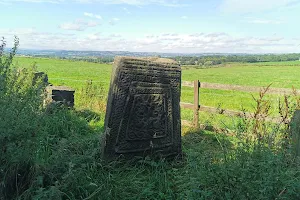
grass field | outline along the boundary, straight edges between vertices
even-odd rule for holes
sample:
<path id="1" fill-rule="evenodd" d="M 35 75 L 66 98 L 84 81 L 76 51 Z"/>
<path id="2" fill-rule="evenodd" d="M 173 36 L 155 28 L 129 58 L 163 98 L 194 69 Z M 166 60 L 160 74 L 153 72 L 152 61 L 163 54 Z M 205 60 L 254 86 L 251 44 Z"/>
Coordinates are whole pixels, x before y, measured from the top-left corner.
<path id="1" fill-rule="evenodd" d="M 272 83 L 272 87 L 283 88 L 291 88 L 292 86 L 300 88 L 300 81 L 298 77 L 300 65 L 300 61 L 290 61 L 292 62 L 258 63 L 251 64 L 237 63 L 228 64 L 224 67 L 216 68 L 211 68 L 197 69 L 193 67 L 185 66 L 183 70 L 182 80 L 192 81 L 198 79 L 202 82 L 230 84 L 256 86 L 267 86 Z M 47 72 L 51 81 L 55 84 L 70 84 L 74 86 L 80 85 L 71 81 L 79 81 L 90 80 L 99 81 L 105 83 L 109 82 L 111 70 L 111 65 L 83 62 L 79 62 L 41 58 L 26 58 L 20 57 L 15 60 L 20 66 L 28 67 L 34 63 L 36 63 L 39 70 Z"/>
<path id="2" fill-rule="evenodd" d="M 203 82 L 252 86 L 267 86 L 271 84 L 272 87 L 283 88 L 292 88 L 293 86 L 300 89 L 300 79 L 297 77 L 300 72 L 300 61 L 293 61 L 291 62 L 257 63 L 253 64 L 241 63 L 236 63 L 228 64 L 224 67 L 216 68 L 197 69 L 192 66 L 184 66 L 182 73 L 182 80 L 188 81 L 199 80 Z M 21 67 L 27 67 L 35 63 L 39 70 L 47 73 L 49 77 L 49 81 L 55 85 L 65 85 L 76 89 L 76 102 L 78 107 L 84 107 L 83 103 L 80 96 L 80 89 L 85 86 L 87 80 L 93 80 L 94 84 L 103 87 L 104 90 L 103 95 L 107 94 L 111 73 L 112 66 L 105 64 L 99 64 L 84 62 L 78 62 L 62 60 L 58 60 L 43 58 L 25 58 L 19 57 L 14 61 Z M 224 109 L 253 111 L 255 106 L 252 95 L 258 97 L 257 93 L 242 92 L 234 91 L 227 91 L 211 89 L 201 89 L 200 94 L 200 104 L 215 107 L 220 107 Z M 183 87 L 181 99 L 182 102 L 193 103 L 193 92 L 191 88 Z M 278 95 L 268 95 L 267 97 L 272 103 L 272 109 L 273 115 L 278 115 Z M 192 120 L 192 111 L 182 109 L 182 118 L 188 120 Z M 206 113 L 201 113 L 200 117 L 202 121 L 206 121 L 212 116 Z"/>
<path id="3" fill-rule="evenodd" d="M 242 85 L 253 86 L 267 86 L 272 83 L 272 87 L 283 88 L 300 87 L 300 81 L 297 77 L 298 72 L 299 74 L 300 61 L 290 61 L 292 62 L 258 63 L 251 64 L 237 63 L 228 64 L 224 67 L 219 68 L 199 69 L 191 69 L 183 71 L 183 80 L 192 80 L 199 79 L 203 82 L 219 83 L 228 84 Z"/>
<path id="4" fill-rule="evenodd" d="M 109 163 L 102 162 L 100 155 L 100 148 L 99 138 L 103 131 L 103 118 L 105 107 L 87 103 L 92 99 L 104 103 L 110 79 L 111 65 L 95 64 L 91 63 L 37 58 L 22 58 L 14 59 L 19 67 L 30 67 L 35 61 L 39 71 L 43 71 L 48 74 L 50 82 L 55 85 L 66 85 L 76 89 L 76 110 L 60 109 L 47 112 L 41 111 L 39 103 L 31 100 L 31 95 L 17 94 L 24 98 L 16 98 L 14 93 L 0 101 L 6 104 L 0 104 L 0 142 L 4 143 L 0 156 L 0 174 L 4 177 L 2 182 L 0 175 L 0 200 L 2 191 L 5 195 L 5 199 L 102 199 L 106 200 L 125 199 L 227 199 L 300 199 L 300 181 L 299 160 L 294 157 L 286 126 L 266 125 L 254 119 L 254 123 L 250 123 L 241 119 L 228 118 L 220 116 L 201 113 L 199 120 L 203 123 L 214 121 L 220 124 L 225 123 L 232 129 L 233 133 L 227 134 L 219 134 L 207 131 L 196 130 L 184 127 L 182 140 L 183 146 L 184 159 L 168 162 L 163 160 L 155 161 L 148 159 L 142 160 L 137 163 L 131 163 L 120 161 Z M 273 87 L 281 87 L 300 86 L 296 76 L 300 71 L 300 62 L 286 62 L 288 63 L 231 64 L 224 68 L 202 69 L 195 69 L 191 67 L 184 67 L 182 80 L 191 80 L 198 79 L 205 82 L 257 86 L 265 86 L 273 82 Z M 238 110 L 242 107 L 252 110 L 255 104 L 250 93 L 228 91 L 201 89 L 201 104 Z M 192 102 L 192 89 L 182 87 L 182 101 Z M 182 109 L 182 118 L 191 120 L 192 112 Z M 87 87 L 86 80 L 93 80 L 94 89 Z M 272 101 L 271 105 L 276 105 L 277 96 L 267 96 Z"/>

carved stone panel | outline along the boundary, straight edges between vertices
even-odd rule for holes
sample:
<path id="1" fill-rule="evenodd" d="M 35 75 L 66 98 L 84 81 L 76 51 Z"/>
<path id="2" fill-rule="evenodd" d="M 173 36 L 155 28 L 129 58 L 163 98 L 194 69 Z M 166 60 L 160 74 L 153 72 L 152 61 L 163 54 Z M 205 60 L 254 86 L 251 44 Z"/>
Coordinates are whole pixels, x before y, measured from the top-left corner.
<path id="1" fill-rule="evenodd" d="M 105 123 L 105 134 L 103 140 L 103 158 L 110 160 L 122 156 L 129 158 L 136 156 L 164 156 L 162 157 L 175 156 L 181 154 L 181 135 L 180 112 L 180 96 L 181 74 L 180 66 L 170 59 L 118 57 L 115 60 L 111 80 Z"/>

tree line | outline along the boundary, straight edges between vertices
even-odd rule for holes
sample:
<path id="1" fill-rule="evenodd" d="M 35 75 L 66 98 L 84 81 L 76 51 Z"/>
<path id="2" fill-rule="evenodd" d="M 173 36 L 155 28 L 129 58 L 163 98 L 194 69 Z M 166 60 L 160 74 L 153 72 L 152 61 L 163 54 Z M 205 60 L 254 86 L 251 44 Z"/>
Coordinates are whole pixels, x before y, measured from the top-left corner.
<path id="1" fill-rule="evenodd" d="M 251 54 L 223 55 L 196 56 L 180 56 L 170 57 L 183 65 L 209 66 L 219 65 L 221 64 L 237 62 L 249 63 L 268 62 L 276 62 L 295 61 L 300 60 L 300 53 L 294 53 L 292 54 L 269 54 L 259 55 Z M 94 57 L 89 56 L 83 57 L 85 56 L 71 57 L 60 56 L 42 55 L 33 55 L 33 57 L 44 57 L 68 60 L 73 61 L 83 61 L 95 63 L 112 63 L 114 60 L 114 56 L 100 56 L 102 57 L 92 56 Z M 162 56 L 157 56 L 160 57 Z"/>
<path id="2" fill-rule="evenodd" d="M 278 62 L 291 61 L 295 61 L 299 60 L 300 62 L 300 53 L 295 53 L 291 54 L 276 54 L 254 55 L 214 55 L 197 57 L 195 56 L 179 56 L 172 58 L 174 59 L 182 65 L 193 65 L 206 66 L 217 65 L 232 62 L 256 63 L 259 62 Z"/>

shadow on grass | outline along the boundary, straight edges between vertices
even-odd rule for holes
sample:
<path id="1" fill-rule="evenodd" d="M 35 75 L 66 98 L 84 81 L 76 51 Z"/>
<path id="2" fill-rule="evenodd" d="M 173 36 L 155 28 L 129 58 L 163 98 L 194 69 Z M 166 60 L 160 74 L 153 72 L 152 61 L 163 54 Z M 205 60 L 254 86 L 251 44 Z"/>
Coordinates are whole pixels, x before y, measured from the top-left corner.
<path id="1" fill-rule="evenodd" d="M 83 109 L 85 110 L 78 110 L 78 111 L 76 110 L 74 111 L 76 115 L 80 118 L 84 118 L 87 122 L 91 122 L 92 120 L 95 121 L 99 121 L 101 120 L 101 116 L 100 114 L 87 109 Z"/>
<path id="2" fill-rule="evenodd" d="M 195 129 L 190 128 L 190 129 L 184 131 L 184 136 L 182 137 L 182 141 L 183 149 L 184 153 L 188 155 L 188 157 L 199 157 L 199 155 L 203 155 L 204 154 L 213 157 L 220 155 L 223 155 L 224 151 L 227 151 L 233 148 L 232 139 L 231 137 L 221 134 L 214 133 L 214 132 Z"/>
<path id="3" fill-rule="evenodd" d="M 250 147 L 245 144 L 236 143 L 231 137 L 203 131 L 188 131 L 183 138 L 183 145 L 187 158 L 186 166 L 179 173 L 175 175 L 179 180 L 180 184 L 179 192 L 177 197 L 185 199 L 300 199 L 300 177 L 299 170 L 293 159 L 286 150 L 279 150 L 275 151 L 263 146 L 255 145 Z"/>

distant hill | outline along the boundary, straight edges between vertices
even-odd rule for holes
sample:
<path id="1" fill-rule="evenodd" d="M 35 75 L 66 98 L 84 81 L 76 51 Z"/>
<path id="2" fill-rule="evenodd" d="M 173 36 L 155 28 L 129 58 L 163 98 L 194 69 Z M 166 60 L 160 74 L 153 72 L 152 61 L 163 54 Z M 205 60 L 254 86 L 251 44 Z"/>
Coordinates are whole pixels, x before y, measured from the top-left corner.
<path id="1" fill-rule="evenodd" d="M 217 53 L 193 53 L 189 54 L 183 53 L 169 53 L 147 52 L 140 52 L 118 51 L 80 51 L 58 50 L 35 50 L 23 49 L 19 49 L 18 51 L 18 55 L 31 56 L 35 56 L 56 57 L 63 57 L 67 58 L 78 57 L 105 57 L 126 56 L 134 56 L 141 57 L 156 56 L 167 57 L 188 56 L 197 57 L 213 55 L 229 55 L 231 54 Z M 238 54 L 241 55 L 246 55 L 244 54 Z"/>
<path id="2" fill-rule="evenodd" d="M 84 61 L 98 63 L 109 63 L 113 62 L 115 56 L 124 56 L 147 57 L 160 57 L 171 58 L 177 61 L 182 65 L 192 65 L 209 67 L 226 63 L 235 62 L 253 63 L 260 62 L 275 62 L 296 61 L 300 60 L 300 54 L 259 54 L 225 53 L 196 53 L 192 54 L 178 53 L 169 53 L 147 52 L 140 52 L 118 51 L 80 51 L 58 50 L 39 50 L 19 49 L 17 54 L 20 56 L 41 57 L 55 58 L 62 59 L 66 59 L 76 61 Z"/>

